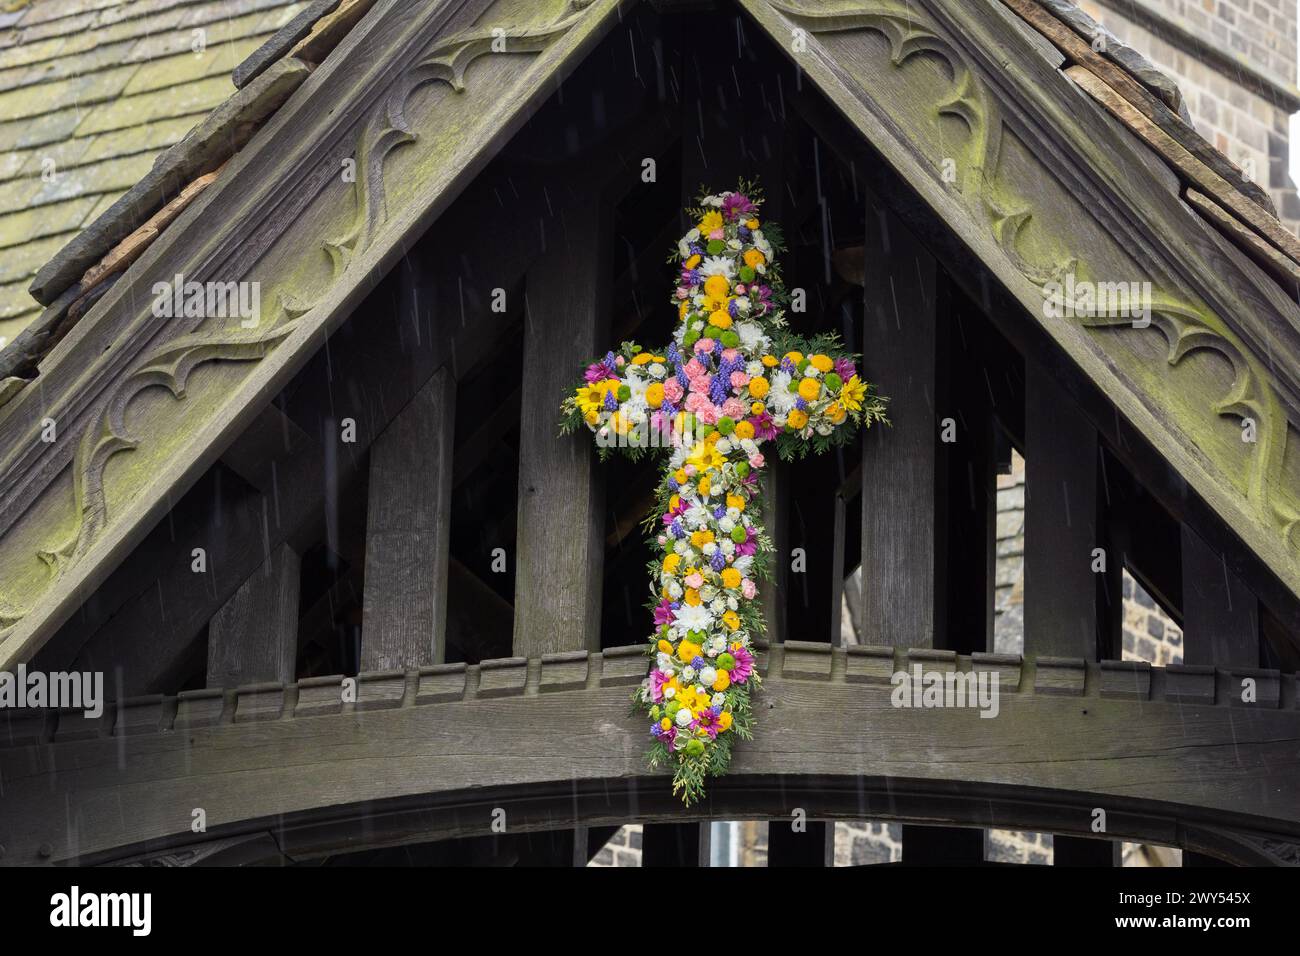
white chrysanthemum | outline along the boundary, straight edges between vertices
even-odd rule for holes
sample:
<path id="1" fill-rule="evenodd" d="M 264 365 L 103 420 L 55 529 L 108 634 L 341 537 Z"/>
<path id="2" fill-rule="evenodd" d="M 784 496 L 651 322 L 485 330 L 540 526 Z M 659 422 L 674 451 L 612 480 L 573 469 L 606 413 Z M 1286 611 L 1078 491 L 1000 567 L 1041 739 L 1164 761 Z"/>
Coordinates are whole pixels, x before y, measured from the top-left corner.
<path id="1" fill-rule="evenodd" d="M 656 362 L 648 364 L 647 369 L 650 375 L 654 379 L 663 379 L 666 375 L 666 367 L 661 363 Z"/>
<path id="2" fill-rule="evenodd" d="M 659 670 L 664 672 L 670 677 L 674 674 L 674 667 L 673 658 L 665 652 L 659 651 L 656 655 L 656 665 Z"/>
<path id="3" fill-rule="evenodd" d="M 690 547 L 689 543 L 684 539 L 677 539 L 674 543 L 673 548 L 674 552 L 684 556 Z"/>
<path id="4" fill-rule="evenodd" d="M 702 550 L 705 555 L 711 557 L 717 550 L 717 544 L 714 542 L 707 542 L 702 546 Z"/>
<path id="5" fill-rule="evenodd" d="M 758 446 L 754 439 L 743 439 L 741 442 L 741 447 L 745 452 L 747 456 L 752 456 L 757 450 Z"/>
<path id="6" fill-rule="evenodd" d="M 678 711 L 675 720 L 679 727 L 684 728 L 690 724 L 693 718 L 693 713 L 686 707 Z"/>
<path id="7" fill-rule="evenodd" d="M 668 595 L 671 600 L 679 600 L 683 595 L 683 589 L 679 582 L 672 580 L 666 587 Z"/>
<path id="8" fill-rule="evenodd" d="M 742 242 L 738 239 L 732 239 L 727 241 L 727 247 L 738 252 L 742 247 Z"/>
<path id="9" fill-rule="evenodd" d="M 713 707 L 721 707 L 725 706 L 726 699 L 725 694 L 720 692 L 713 694 L 710 702 Z"/>
<path id="10" fill-rule="evenodd" d="M 752 305 L 751 300 L 747 297 L 743 297 L 736 299 L 736 310 L 747 314 L 751 309 Z"/>
<path id="11" fill-rule="evenodd" d="M 811 378 L 818 378 L 821 373 L 816 367 L 809 363 L 804 372 L 804 377 Z"/>
<path id="12" fill-rule="evenodd" d="M 752 567 L 754 559 L 752 555 L 749 555 L 740 557 L 735 560 L 734 567 L 742 572 L 747 574 Z"/>
<path id="13" fill-rule="evenodd" d="M 721 207 L 723 201 L 723 197 L 728 194 L 722 194 L 705 196 L 701 201 L 703 205 L 717 207 Z"/>
<path id="14" fill-rule="evenodd" d="M 773 410 L 774 416 L 782 419 L 777 428 L 783 427 L 785 415 L 794 407 L 798 397 L 797 393 L 791 392 L 789 388 L 790 376 L 783 372 L 778 372 L 773 375 L 772 387 L 767 398 L 769 407 Z M 776 381 L 780 376 L 781 382 Z"/>
<path id="15" fill-rule="evenodd" d="M 675 688 L 669 687 L 664 687 L 662 692 L 665 699 L 670 699 L 674 697 L 676 693 Z"/>
<path id="16" fill-rule="evenodd" d="M 682 680 L 688 682 L 694 680 L 696 676 L 696 672 L 694 667 L 688 665 L 682 669 L 681 674 Z"/>
<path id="17" fill-rule="evenodd" d="M 727 642 L 725 637 L 721 635 L 714 635 L 709 641 L 711 650 L 718 652 L 725 650 Z"/>
<path id="18" fill-rule="evenodd" d="M 719 439 L 716 444 L 716 450 L 721 454 L 726 455 L 731 449 L 732 445 L 729 439 L 724 437 Z"/>
<path id="19" fill-rule="evenodd" d="M 723 256 L 709 256 L 703 259 L 698 271 L 704 276 L 721 275 L 730 280 L 734 274 L 734 262 L 732 258 Z"/>
<path id="20" fill-rule="evenodd" d="M 718 597 L 710 602 L 709 607 L 715 613 L 720 615 L 727 610 L 727 603 L 722 597 Z"/>
<path id="21" fill-rule="evenodd" d="M 725 516 L 719 520 L 719 530 L 728 535 L 732 531 L 735 526 L 735 520 L 729 516 Z"/>
<path id="22" fill-rule="evenodd" d="M 697 630 L 708 630 L 713 622 L 713 614 L 704 604 L 696 606 L 683 606 L 676 611 L 675 618 L 675 625 L 684 631 Z"/>
<path id="23" fill-rule="evenodd" d="M 757 325 L 752 323 L 741 323 L 735 327 L 738 335 L 740 336 L 742 343 L 748 349 L 751 347 L 746 344 L 746 335 L 761 335 Z M 761 375 L 764 371 L 764 367 L 760 360 L 752 360 L 747 364 L 745 369 L 746 373 L 752 377 Z"/>
<path id="24" fill-rule="evenodd" d="M 833 431 L 833 426 L 827 423 L 824 423 L 816 426 L 816 433 L 823 436 L 829 436 Z"/>
<path id="25" fill-rule="evenodd" d="M 688 527 L 699 529 L 705 527 L 711 518 L 711 515 L 707 508 L 701 505 L 695 505 L 687 509 L 683 516 Z"/>
<path id="26" fill-rule="evenodd" d="M 701 683 L 706 687 L 710 687 L 717 679 L 717 672 L 715 668 L 710 666 L 706 666 L 700 671 L 699 676 Z"/>
<path id="27" fill-rule="evenodd" d="M 730 560 L 734 555 L 736 547 L 736 543 L 728 539 L 722 542 L 721 546 L 724 556 Z"/>
<path id="28" fill-rule="evenodd" d="M 729 596 L 727 599 L 728 610 L 737 611 L 739 607 L 738 599 L 734 596 Z"/>

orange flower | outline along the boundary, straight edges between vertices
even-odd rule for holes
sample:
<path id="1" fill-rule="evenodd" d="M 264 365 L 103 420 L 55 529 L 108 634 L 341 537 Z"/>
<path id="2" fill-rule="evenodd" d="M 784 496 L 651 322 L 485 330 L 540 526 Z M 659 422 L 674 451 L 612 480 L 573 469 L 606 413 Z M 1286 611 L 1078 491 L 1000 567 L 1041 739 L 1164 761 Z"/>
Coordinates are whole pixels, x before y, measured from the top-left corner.
<path id="1" fill-rule="evenodd" d="M 745 251 L 743 255 L 746 265 L 752 268 L 756 268 L 766 261 L 762 253 L 755 247 Z"/>
<path id="2" fill-rule="evenodd" d="M 801 429 L 807 425 L 808 417 L 806 413 L 798 409 L 792 409 L 787 416 L 787 424 L 792 428 L 796 430 Z"/>
<path id="3" fill-rule="evenodd" d="M 769 391 L 769 383 L 765 378 L 759 377 L 755 377 L 749 381 L 748 385 L 750 393 L 755 399 L 760 399 L 766 396 Z"/>
<path id="4" fill-rule="evenodd" d="M 815 378 L 804 377 L 799 383 L 798 388 L 798 394 L 806 401 L 812 402 L 820 395 L 821 389 L 821 384 L 819 380 Z"/>

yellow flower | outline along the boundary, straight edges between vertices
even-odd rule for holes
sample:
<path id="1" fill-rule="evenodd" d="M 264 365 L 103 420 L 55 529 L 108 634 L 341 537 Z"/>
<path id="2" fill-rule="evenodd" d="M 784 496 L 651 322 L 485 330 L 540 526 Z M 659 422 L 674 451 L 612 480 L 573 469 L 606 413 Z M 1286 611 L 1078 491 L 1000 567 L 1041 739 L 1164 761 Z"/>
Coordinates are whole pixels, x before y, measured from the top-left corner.
<path id="1" fill-rule="evenodd" d="M 839 397 L 845 408 L 852 412 L 860 410 L 866 393 L 867 385 L 855 374 L 844 384 Z"/>
<path id="2" fill-rule="evenodd" d="M 688 663 L 698 656 L 700 656 L 701 650 L 701 646 L 688 640 L 683 640 L 679 646 L 678 651 L 678 658 L 683 662 Z"/>
<path id="3" fill-rule="evenodd" d="M 740 571 L 733 567 L 725 567 L 721 573 L 721 579 L 725 588 L 734 589 L 740 586 L 742 578 Z"/>
<path id="4" fill-rule="evenodd" d="M 730 284 L 726 276 L 720 275 L 712 275 L 707 278 L 704 283 L 704 291 L 706 295 L 717 298 L 724 297 L 730 292 Z"/>
<path id="5" fill-rule="evenodd" d="M 754 268 L 762 264 L 766 261 L 762 253 L 757 248 L 752 248 L 744 251 L 743 258 L 747 266 Z"/>
<path id="6" fill-rule="evenodd" d="M 682 301 L 679 306 L 679 321 L 685 321 L 686 318 L 689 311 L 689 305 L 686 301 Z"/>
<path id="7" fill-rule="evenodd" d="M 660 652 L 671 655 L 673 652 L 673 647 L 670 641 L 661 639 L 657 645 L 657 650 Z"/>
<path id="8" fill-rule="evenodd" d="M 722 615 L 722 620 L 730 630 L 734 631 L 740 627 L 740 619 L 737 612 L 729 610 Z"/>
<path id="9" fill-rule="evenodd" d="M 730 685 L 730 676 L 728 671 L 720 668 L 717 672 L 717 677 L 712 686 L 712 689 L 717 692 L 724 692 Z"/>
<path id="10" fill-rule="evenodd" d="M 708 694 L 698 692 L 694 686 L 687 686 L 678 692 L 674 698 L 680 702 L 695 715 L 711 706 L 711 701 Z"/>
<path id="11" fill-rule="evenodd" d="M 760 223 L 757 218 L 752 218 L 746 222 L 746 226 L 751 230 L 755 230 L 759 228 Z"/>
<path id="12" fill-rule="evenodd" d="M 698 590 L 689 587 L 685 592 L 683 599 L 686 604 L 693 607 L 701 605 L 701 599 Z"/>
<path id="13" fill-rule="evenodd" d="M 714 542 L 715 538 L 714 533 L 710 530 L 705 529 L 692 532 L 691 537 L 691 543 L 695 548 L 700 549 L 706 544 Z"/>
<path id="14" fill-rule="evenodd" d="M 787 352 L 784 357 L 788 359 L 797 366 L 804 358 L 803 353 L 794 350 Z"/>
<path id="15" fill-rule="evenodd" d="M 672 722 L 669 718 L 665 717 L 661 719 L 659 725 L 661 729 L 665 731 L 669 730 L 672 726 Z"/>
<path id="16" fill-rule="evenodd" d="M 806 413 L 798 409 L 792 409 L 787 416 L 787 422 L 790 427 L 797 430 L 802 428 L 807 425 L 808 417 Z"/>
<path id="17" fill-rule="evenodd" d="M 807 401 L 812 402 L 820 395 L 821 389 L 821 384 L 818 379 L 805 377 L 799 382 L 798 389 L 798 394 Z"/>
<path id="18" fill-rule="evenodd" d="M 712 488 L 710 476 L 706 475 L 701 477 L 697 483 L 697 492 L 700 497 L 706 498 L 710 495 Z"/>
<path id="19" fill-rule="evenodd" d="M 733 718 L 731 713 L 724 711 L 719 715 L 718 722 L 719 731 L 724 732 L 728 731 L 732 725 Z"/>
<path id="20" fill-rule="evenodd" d="M 684 261 L 683 265 L 688 269 L 693 269 L 698 266 L 701 260 L 701 256 L 697 254 L 689 257 Z"/>
<path id="21" fill-rule="evenodd" d="M 756 401 L 751 404 L 750 410 L 753 415 L 761 415 L 765 410 L 765 404 L 760 401 Z"/>
<path id="22" fill-rule="evenodd" d="M 746 504 L 745 497 L 738 495 L 727 495 L 726 502 L 728 508 L 735 508 L 740 511 L 744 510 Z"/>
<path id="23" fill-rule="evenodd" d="M 729 314 L 724 309 L 720 309 L 711 313 L 709 317 L 709 324 L 715 327 L 723 329 L 728 329 L 732 326 L 733 321 Z"/>
<path id="24" fill-rule="evenodd" d="M 779 361 L 775 356 L 769 355 L 764 355 L 761 359 L 763 365 L 769 368 L 773 368 L 779 365 Z"/>
<path id="25" fill-rule="evenodd" d="M 823 373 L 831 371 L 833 367 L 833 362 L 828 356 L 821 354 L 810 356 L 810 363 L 819 371 Z"/>
<path id="26" fill-rule="evenodd" d="M 647 405 L 652 408 L 660 408 L 664 399 L 664 387 L 662 383 L 655 382 L 647 387 L 645 394 Z"/>
<path id="27" fill-rule="evenodd" d="M 684 469 L 679 468 L 674 473 L 674 477 L 679 485 L 685 484 L 689 481 L 689 477 Z"/>
<path id="28" fill-rule="evenodd" d="M 749 421 L 743 420 L 736 423 L 734 431 L 736 436 L 741 439 L 753 439 L 755 432 L 754 427 Z"/>
<path id="29" fill-rule="evenodd" d="M 832 423 L 836 425 L 842 424 L 847 416 L 845 411 L 838 402 L 833 402 L 826 408 L 826 414 Z"/>
<path id="30" fill-rule="evenodd" d="M 698 227 L 701 234 L 706 237 L 715 230 L 723 228 L 723 219 L 720 213 L 716 211 L 708 211 L 698 223 Z"/>
<path id="31" fill-rule="evenodd" d="M 749 381 L 748 385 L 750 393 L 755 399 L 760 399 L 767 395 L 769 390 L 769 383 L 765 378 L 759 377 L 755 377 Z"/>
<path id="32" fill-rule="evenodd" d="M 671 575 L 676 573 L 681 563 L 681 556 L 675 553 L 667 555 L 663 562 L 663 572 Z"/>
<path id="33" fill-rule="evenodd" d="M 685 464 L 693 465 L 700 472 L 707 472 L 713 469 L 719 468 L 725 463 L 725 457 L 716 450 L 716 441 L 712 442 L 707 440 L 697 443 L 693 448 L 691 453 L 686 460 Z"/>

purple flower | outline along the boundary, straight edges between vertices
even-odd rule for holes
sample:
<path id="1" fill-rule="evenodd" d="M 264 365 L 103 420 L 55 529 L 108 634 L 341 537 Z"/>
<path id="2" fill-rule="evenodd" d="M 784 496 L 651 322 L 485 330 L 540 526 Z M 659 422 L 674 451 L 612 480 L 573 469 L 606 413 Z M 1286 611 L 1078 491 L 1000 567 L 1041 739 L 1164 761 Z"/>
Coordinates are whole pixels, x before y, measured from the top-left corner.
<path id="1" fill-rule="evenodd" d="M 742 215 L 748 215 L 755 211 L 755 205 L 745 194 L 733 192 L 724 197 L 722 203 L 723 216 L 728 220 L 733 220 Z"/>
<path id="2" fill-rule="evenodd" d="M 726 513 L 726 504 L 719 504 L 714 510 L 713 515 L 715 519 L 721 519 Z"/>
<path id="3" fill-rule="evenodd" d="M 686 537 L 686 533 L 682 525 L 678 519 L 674 519 L 669 529 L 670 533 L 675 537 L 680 539 Z"/>
<path id="4" fill-rule="evenodd" d="M 666 351 L 666 358 L 669 363 L 676 366 L 681 365 L 680 355 L 675 342 L 671 342 Z"/>
<path id="5" fill-rule="evenodd" d="M 725 556 L 720 549 L 714 552 L 710 559 L 710 565 L 714 571 L 720 571 L 725 567 L 726 563 Z"/>
<path id="6" fill-rule="evenodd" d="M 728 396 L 728 392 L 727 387 L 724 383 L 723 377 L 720 374 L 715 376 L 710 387 L 709 396 L 711 401 L 716 405 L 720 405 L 724 403 Z"/>
<path id="7" fill-rule="evenodd" d="M 842 358 L 835 361 L 834 366 L 836 374 L 846 382 L 857 374 L 855 363 L 851 360 L 846 358 Z"/>
<path id="8" fill-rule="evenodd" d="M 590 384 L 600 381 L 607 377 L 605 368 L 602 363 L 596 363 L 587 367 L 584 376 L 585 381 Z"/>
<path id="9" fill-rule="evenodd" d="M 608 351 L 603 361 L 603 363 L 610 374 L 614 374 L 617 368 L 615 355 L 613 351 Z"/>
<path id="10" fill-rule="evenodd" d="M 746 529 L 747 536 L 744 542 L 737 544 L 736 549 L 736 557 L 752 556 L 757 552 L 757 537 L 752 529 Z"/>
<path id="11" fill-rule="evenodd" d="M 664 401 L 660 410 L 665 417 L 665 422 L 664 431 L 667 432 L 671 430 L 671 422 L 678 413 L 677 407 L 672 402 Z"/>
<path id="12" fill-rule="evenodd" d="M 801 396 L 796 398 L 795 405 L 796 408 L 802 411 L 807 409 L 808 406 L 806 400 Z"/>
<path id="13" fill-rule="evenodd" d="M 654 610 L 654 624 L 657 627 L 672 623 L 673 619 L 671 602 L 665 598 L 660 603 Z"/>
<path id="14" fill-rule="evenodd" d="M 708 663 L 702 655 L 697 655 L 691 662 L 691 666 L 695 668 L 698 671 L 703 669 Z"/>
<path id="15" fill-rule="evenodd" d="M 793 375 L 797 373 L 797 368 L 791 359 L 786 357 L 781 360 L 780 369 L 788 374 Z"/>
<path id="16" fill-rule="evenodd" d="M 612 391 L 606 393 L 604 401 L 604 409 L 610 411 L 617 411 L 618 407 L 618 402 L 613 392 Z"/>
<path id="17" fill-rule="evenodd" d="M 730 673 L 732 683 L 743 683 L 747 682 L 753 671 L 754 658 L 750 651 L 742 646 L 733 648 L 730 651 L 736 662 L 735 666 Z"/>

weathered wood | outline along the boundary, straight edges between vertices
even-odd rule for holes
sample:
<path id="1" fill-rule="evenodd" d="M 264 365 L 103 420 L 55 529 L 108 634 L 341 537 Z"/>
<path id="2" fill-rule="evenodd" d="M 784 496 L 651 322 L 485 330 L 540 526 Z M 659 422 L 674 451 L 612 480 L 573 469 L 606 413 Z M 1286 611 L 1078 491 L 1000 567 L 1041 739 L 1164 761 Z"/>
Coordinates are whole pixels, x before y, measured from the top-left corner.
<path id="1" fill-rule="evenodd" d="M 294 680 L 298 629 L 300 558 L 288 545 L 280 545 L 212 618 L 209 626 L 207 684 L 211 688 L 231 688 L 262 682 L 290 683 Z"/>
<path id="2" fill-rule="evenodd" d="M 897 217 L 869 201 L 866 213 L 865 340 L 872 345 L 864 360 L 864 375 L 890 397 L 891 427 L 870 429 L 865 435 L 862 477 L 863 626 L 865 642 L 925 648 L 934 645 L 936 602 L 936 374 L 935 261 Z"/>
<path id="3" fill-rule="evenodd" d="M 1097 545 L 1097 433 L 1048 370 L 1031 361 L 1026 368 L 1025 605 L 1025 653 L 1093 660 L 1097 658 L 1097 579 L 1092 570 L 1093 550 Z M 1109 555 L 1107 560 L 1119 560 L 1119 555 Z"/>
<path id="4" fill-rule="evenodd" d="M 1221 233 L 1282 285 L 1289 295 L 1295 297 L 1300 286 L 1300 266 L 1254 232 L 1210 197 L 1194 189 L 1188 188 L 1185 192 L 1185 197 L 1189 204 L 1199 212 Z"/>
<path id="5" fill-rule="evenodd" d="M 1223 557 L 1210 548 L 1194 530 L 1184 525 L 1181 530 L 1184 663 L 1211 665 L 1223 668 L 1254 668 L 1260 666 L 1260 625 L 1258 600 L 1238 576 L 1229 570 Z"/>
<path id="6" fill-rule="evenodd" d="M 306 456 L 311 463 L 321 463 L 322 457 L 320 446 L 282 411 L 278 405 L 271 403 L 265 407 L 248 427 L 222 454 L 221 462 L 258 490 L 269 495 L 278 495 L 278 478 L 290 476 L 278 474 L 288 459 L 299 455 Z M 299 486 L 285 491 L 296 495 L 303 491 Z"/>
<path id="7" fill-rule="evenodd" d="M 346 35 L 374 5 L 374 0 L 343 0 L 336 9 L 315 21 L 309 33 L 290 50 L 289 55 L 314 64 L 320 64 Z"/>
<path id="8" fill-rule="evenodd" d="M 30 744 L 0 746 L 0 770 L 7 785 L 0 830 L 7 865 L 42 861 L 36 849 L 49 841 L 49 863 L 80 855 L 88 863 L 145 840 L 191 842 L 189 807 L 204 806 L 213 837 L 243 821 L 276 818 L 275 826 L 293 826 L 309 811 L 336 818 L 369 806 L 372 825 L 379 822 L 373 801 L 406 799 L 463 801 L 480 792 L 489 802 L 555 795 L 546 826 L 618 821 L 582 819 L 573 809 L 590 789 L 625 794 L 641 780 L 660 800 L 641 792 L 644 810 L 623 809 L 624 821 L 652 811 L 658 820 L 768 818 L 786 787 L 814 819 L 896 819 L 1088 834 L 1095 799 L 1108 808 L 1109 837 L 1187 846 L 1188 834 L 1208 825 L 1268 829 L 1300 839 L 1300 808 L 1290 796 L 1300 784 L 1300 726 L 1293 675 L 1278 675 L 1285 705 L 1234 706 L 1231 677 L 1220 670 L 1216 704 L 1172 699 L 1176 674 L 1155 668 L 1145 699 L 1102 698 L 1100 665 L 1088 664 L 1080 697 L 1038 692 L 1030 681 L 1001 685 L 998 719 L 981 719 L 973 708 L 896 708 L 888 680 L 846 680 L 860 658 L 889 648 L 833 649 L 830 680 L 787 674 L 784 646 L 774 646 L 759 660 L 765 677 L 763 732 L 737 749 L 731 775 L 714 783 L 709 803 L 686 811 L 671 794 L 665 775 L 645 772 L 642 721 L 627 713 L 626 698 L 645 670 L 638 647 L 591 656 L 586 687 L 539 694 L 540 662 L 496 669 L 522 671 L 527 679 L 484 696 L 477 666 L 462 669 L 456 691 L 418 702 L 410 688 L 397 708 L 234 722 L 230 704 L 218 723 L 173 732 L 174 708 L 160 707 L 160 732 L 113 736 L 116 708 L 108 707 L 94 735 L 62 740 L 57 724 Z M 958 811 L 927 814 L 911 795 L 946 793 L 971 799 Z M 466 822 L 468 833 L 490 833 L 491 802 Z M 737 804 L 739 793 L 762 797 Z M 573 732 L 554 734 L 558 722 Z"/>
<path id="9" fill-rule="evenodd" d="M 1194 184 L 1212 197 L 1293 260 L 1300 261 L 1300 241 L 1283 227 L 1280 222 L 1242 194 L 1233 183 L 1177 142 L 1164 130 L 1152 122 L 1113 88 L 1091 71 L 1078 65 L 1065 70 L 1066 74 L 1115 117 L 1160 154 L 1184 180 Z"/>
<path id="10" fill-rule="evenodd" d="M 608 207 L 598 200 L 575 206 L 566 214 L 563 230 L 547 237 L 548 248 L 527 276 L 521 411 L 514 654 L 528 656 L 554 651 L 600 648 L 601 567 L 604 553 L 604 484 L 594 473 L 594 456 L 589 432 L 556 437 L 556 412 L 571 387 L 574 371 L 601 349 L 611 223 Z"/>
<path id="11" fill-rule="evenodd" d="M 1273 204 L 1264 190 L 1245 176 L 1244 172 L 1158 97 L 1124 69 L 1108 59 L 1107 55 L 1097 51 L 1073 29 L 1062 22 L 1035 0 L 1002 0 L 1023 19 L 1046 37 L 1069 58 L 1107 84 L 1173 141 L 1197 160 L 1205 165 L 1269 216 L 1277 217 Z"/>
<path id="12" fill-rule="evenodd" d="M 445 366 L 431 378 L 377 439 L 371 447 L 361 670 L 407 669 L 445 661 L 452 476 L 455 423 L 456 383 Z"/>
<path id="13" fill-rule="evenodd" d="M 341 0 L 314 0 L 300 11 L 265 42 L 236 67 L 232 73 L 232 80 L 236 88 L 243 88 L 272 64 L 290 52 L 292 48 L 309 35 L 317 21 L 334 10 Z"/>

